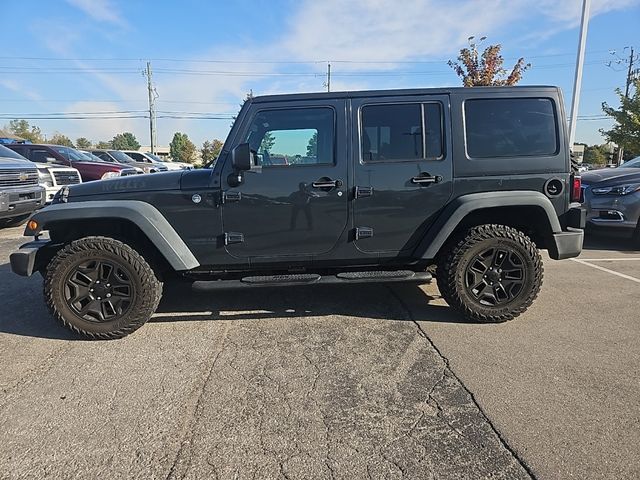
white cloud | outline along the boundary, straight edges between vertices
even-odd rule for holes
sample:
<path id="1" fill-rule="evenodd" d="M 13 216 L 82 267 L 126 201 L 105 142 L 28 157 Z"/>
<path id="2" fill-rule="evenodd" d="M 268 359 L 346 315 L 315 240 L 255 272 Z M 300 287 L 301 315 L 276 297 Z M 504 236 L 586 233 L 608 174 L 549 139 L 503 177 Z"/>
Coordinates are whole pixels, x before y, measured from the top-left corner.
<path id="1" fill-rule="evenodd" d="M 102 140 L 110 140 L 115 134 L 127 131 L 136 132 L 142 131 L 147 120 L 142 119 L 104 118 L 97 119 L 68 120 L 64 120 L 64 125 L 56 129 L 63 132 L 73 140 L 79 137 L 83 136 L 90 139 L 95 142 Z M 110 103 L 96 102 L 76 102 L 67 106 L 64 111 L 67 112 L 93 112 L 116 111 L 122 110 L 122 105 Z"/>
<path id="2" fill-rule="evenodd" d="M 26 87 L 22 84 L 10 79 L 0 79 L 0 86 L 19 94 L 29 99 L 34 101 L 38 101 L 42 100 L 42 96 L 37 92 Z"/>
<path id="3" fill-rule="evenodd" d="M 125 27 L 126 23 L 110 0 L 67 0 L 68 3 L 76 7 L 95 20 L 102 22 L 106 22 Z"/>

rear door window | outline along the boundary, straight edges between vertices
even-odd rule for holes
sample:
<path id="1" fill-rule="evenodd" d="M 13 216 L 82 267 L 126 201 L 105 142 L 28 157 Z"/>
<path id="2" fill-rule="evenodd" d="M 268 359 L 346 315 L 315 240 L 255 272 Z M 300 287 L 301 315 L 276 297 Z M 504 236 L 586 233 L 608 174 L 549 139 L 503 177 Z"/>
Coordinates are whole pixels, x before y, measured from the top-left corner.
<path id="1" fill-rule="evenodd" d="M 413 161 L 427 159 L 437 159 L 443 157 L 442 109 L 440 103 L 428 103 L 366 105 L 361 108 L 361 149 L 363 162 Z"/>
<path id="2" fill-rule="evenodd" d="M 467 155 L 471 158 L 519 157 L 534 156 L 551 156 L 559 153 L 556 113 L 553 101 L 547 98 L 501 98 L 499 99 L 472 99 L 464 102 L 466 147 Z"/>

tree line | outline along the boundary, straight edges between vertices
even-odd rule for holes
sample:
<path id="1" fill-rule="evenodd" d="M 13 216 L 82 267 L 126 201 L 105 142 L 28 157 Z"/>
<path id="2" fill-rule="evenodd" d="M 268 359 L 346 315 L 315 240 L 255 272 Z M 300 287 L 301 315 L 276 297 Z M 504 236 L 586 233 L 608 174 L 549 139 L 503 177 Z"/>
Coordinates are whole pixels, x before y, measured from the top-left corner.
<path id="1" fill-rule="evenodd" d="M 117 133 L 111 140 L 102 140 L 94 142 L 85 137 L 79 137 L 74 141 L 67 136 L 59 132 L 54 133 L 50 138 L 46 138 L 38 126 L 30 124 L 27 120 L 21 119 L 10 120 L 8 125 L 4 125 L 4 131 L 33 143 L 45 143 L 66 146 L 83 150 L 94 149 L 137 150 L 142 146 L 132 132 Z M 207 163 L 216 159 L 222 149 L 223 143 L 220 139 L 206 140 L 199 150 L 186 133 L 176 132 L 170 144 L 170 155 L 174 160 L 194 164 Z"/>

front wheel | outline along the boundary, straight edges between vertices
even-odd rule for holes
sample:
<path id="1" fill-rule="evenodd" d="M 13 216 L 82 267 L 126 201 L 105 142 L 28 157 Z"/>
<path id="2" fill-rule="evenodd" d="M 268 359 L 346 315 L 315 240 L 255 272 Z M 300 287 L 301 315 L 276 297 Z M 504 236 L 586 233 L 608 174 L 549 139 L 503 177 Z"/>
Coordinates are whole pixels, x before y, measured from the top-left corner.
<path id="1" fill-rule="evenodd" d="M 44 284 L 44 294 L 49 310 L 55 318 L 68 328 L 87 337 L 95 339 L 111 339 L 124 337 L 144 325 L 157 308 L 162 292 L 162 284 L 156 277 L 153 270 L 141 255 L 125 243 L 106 237 L 87 237 L 72 242 L 57 253 L 47 268 Z"/>
<path id="2" fill-rule="evenodd" d="M 542 259 L 535 245 L 528 236 L 518 230 L 508 226 L 492 224 L 473 227 L 441 257 L 437 267 L 436 276 L 440 292 L 449 305 L 460 310 L 469 319 L 485 323 L 498 323 L 513 319 L 525 311 L 533 302 L 537 296 L 542 285 L 543 273 Z"/>

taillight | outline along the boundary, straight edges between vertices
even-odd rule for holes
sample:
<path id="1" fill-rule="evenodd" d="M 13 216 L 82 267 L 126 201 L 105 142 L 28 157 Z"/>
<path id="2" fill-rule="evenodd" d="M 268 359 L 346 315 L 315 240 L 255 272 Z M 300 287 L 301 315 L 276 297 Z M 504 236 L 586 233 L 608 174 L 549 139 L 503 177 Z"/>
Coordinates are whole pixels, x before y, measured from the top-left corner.
<path id="1" fill-rule="evenodd" d="M 576 176 L 572 176 L 571 181 L 572 186 L 571 189 L 571 194 L 570 198 L 571 202 L 579 202 L 581 199 L 581 177 L 577 175 Z"/>

